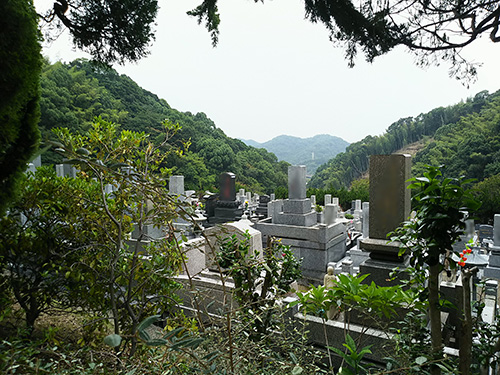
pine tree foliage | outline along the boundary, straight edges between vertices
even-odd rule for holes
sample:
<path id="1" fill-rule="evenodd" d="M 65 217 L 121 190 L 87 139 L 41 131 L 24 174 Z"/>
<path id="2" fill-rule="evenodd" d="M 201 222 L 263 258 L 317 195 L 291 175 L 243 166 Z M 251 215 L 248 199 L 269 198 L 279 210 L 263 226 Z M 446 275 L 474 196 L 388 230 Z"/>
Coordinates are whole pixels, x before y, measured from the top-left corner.
<path id="1" fill-rule="evenodd" d="M 37 20 L 32 1 L 18 0 L 5 0 L 0 3 L 0 12 L 3 18 L 0 28 L 0 170 L 0 214 L 5 211 L 16 192 L 18 181 L 26 168 L 27 163 L 32 157 L 37 147 L 39 136 L 37 125 L 39 118 L 39 77 L 41 66 L 39 35 L 37 24 Z"/>
<path id="2" fill-rule="evenodd" d="M 158 8 L 157 0 L 58 0 L 53 3 L 53 8 L 43 17 L 46 22 L 53 23 L 53 28 L 59 29 L 64 26 L 69 30 L 73 38 L 74 45 L 80 49 L 87 52 L 97 61 L 105 63 L 132 61 L 137 61 L 149 54 L 148 47 L 154 39 L 154 34 L 152 26 L 157 14 Z M 49 40 L 52 34 L 50 30 L 46 35 Z"/>
<path id="3" fill-rule="evenodd" d="M 461 49 L 472 43 L 483 35 L 488 35 L 491 42 L 496 43 L 500 41 L 500 2 L 496 0 L 389 0 L 385 1 L 371 0 L 354 1 L 350 0 L 304 0 L 306 18 L 315 23 L 322 23 L 329 33 L 331 42 L 344 48 L 348 64 L 352 67 L 357 54 L 360 49 L 369 63 L 376 57 L 385 54 L 397 46 L 405 46 L 417 56 L 417 62 L 422 65 L 437 64 L 444 60 L 450 63 L 450 75 L 469 80 L 476 75 L 476 65 L 462 58 Z M 205 0 L 188 14 L 197 18 L 199 24 L 203 22 L 211 34 L 213 45 L 218 43 L 218 27 L 221 21 L 216 0 Z M 258 3 L 265 0 L 253 0 Z"/>

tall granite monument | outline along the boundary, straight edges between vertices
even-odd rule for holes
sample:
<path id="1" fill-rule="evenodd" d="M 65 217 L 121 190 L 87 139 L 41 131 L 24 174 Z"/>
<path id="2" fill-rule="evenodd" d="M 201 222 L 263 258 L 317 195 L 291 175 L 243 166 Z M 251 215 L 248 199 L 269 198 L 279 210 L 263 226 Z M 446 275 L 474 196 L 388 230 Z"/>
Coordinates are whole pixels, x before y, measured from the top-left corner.
<path id="1" fill-rule="evenodd" d="M 410 177 L 411 163 L 411 156 L 404 154 L 397 154 L 393 155 L 371 155 L 369 168 L 370 180 L 369 225 L 369 237 L 360 240 L 360 249 L 370 252 L 370 258 L 360 265 L 360 273 L 371 275 L 368 279 L 372 280 L 378 285 L 385 286 L 389 285 L 389 274 L 394 267 L 403 266 L 405 258 L 398 255 L 400 244 L 396 242 L 389 242 L 387 235 L 409 218 L 411 207 L 411 200 L 410 191 L 407 187 L 407 181 Z"/>

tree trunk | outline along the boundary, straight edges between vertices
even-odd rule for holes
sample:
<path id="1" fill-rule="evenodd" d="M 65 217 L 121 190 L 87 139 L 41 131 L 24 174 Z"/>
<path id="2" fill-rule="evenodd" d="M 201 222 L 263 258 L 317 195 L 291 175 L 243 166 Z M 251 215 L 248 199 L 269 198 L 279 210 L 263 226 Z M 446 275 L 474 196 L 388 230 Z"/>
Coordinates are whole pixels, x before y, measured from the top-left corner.
<path id="1" fill-rule="evenodd" d="M 471 276 L 477 272 L 477 267 L 475 267 L 470 270 L 463 270 L 462 276 L 463 294 L 463 311 L 462 332 L 462 336 L 460 340 L 459 351 L 459 370 L 461 375 L 470 375 L 472 344 L 472 323 L 471 300 L 471 289 L 470 282 Z"/>
<path id="2" fill-rule="evenodd" d="M 439 302 L 439 280 L 440 264 L 437 263 L 429 267 L 429 278 L 428 282 L 429 298 L 429 312 L 433 358 L 433 359 L 437 360 L 442 358 L 442 343 L 441 320 L 441 314 Z M 440 375 L 441 371 L 439 367 L 435 366 L 431 366 L 431 375 Z"/>

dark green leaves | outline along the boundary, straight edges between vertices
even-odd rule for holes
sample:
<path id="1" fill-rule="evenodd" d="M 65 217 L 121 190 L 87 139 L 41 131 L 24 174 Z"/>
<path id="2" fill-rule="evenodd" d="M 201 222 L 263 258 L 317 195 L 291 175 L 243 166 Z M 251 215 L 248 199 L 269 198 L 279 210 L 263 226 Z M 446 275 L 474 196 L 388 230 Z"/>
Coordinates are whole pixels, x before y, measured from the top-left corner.
<path id="1" fill-rule="evenodd" d="M 438 262 L 439 256 L 452 249 L 453 244 L 463 232 L 468 213 L 477 210 L 480 204 L 466 187 L 472 180 L 461 177 L 457 179 L 443 178 L 440 167 L 427 166 L 423 176 L 411 179 L 409 187 L 415 191 L 412 200 L 412 207 L 416 212 L 415 219 L 407 222 L 400 228 L 396 232 L 392 239 L 400 241 L 405 249 L 409 249 L 411 253 L 410 259 L 413 265 L 420 267 L 425 263 L 432 265 Z"/>

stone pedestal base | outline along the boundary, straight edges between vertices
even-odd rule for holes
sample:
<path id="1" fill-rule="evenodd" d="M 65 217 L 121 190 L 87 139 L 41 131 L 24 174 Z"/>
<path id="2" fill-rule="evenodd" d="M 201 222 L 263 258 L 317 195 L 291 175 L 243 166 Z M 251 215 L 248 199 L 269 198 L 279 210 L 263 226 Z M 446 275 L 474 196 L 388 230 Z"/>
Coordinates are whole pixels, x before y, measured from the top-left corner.
<path id="1" fill-rule="evenodd" d="M 269 223 L 262 221 L 255 224 L 254 228 L 258 230 L 262 233 L 262 239 L 265 243 L 270 235 L 271 236 L 282 239 L 283 244 L 291 246 L 295 256 L 303 259 L 301 268 L 303 277 L 301 283 L 318 285 L 323 283 L 323 279 L 329 262 L 336 262 L 340 260 L 344 257 L 346 252 L 345 243 L 346 238 L 345 225 L 341 222 L 327 226 L 319 224 L 308 227 Z"/>
<path id="2" fill-rule="evenodd" d="M 311 227 L 316 224 L 317 220 L 317 216 L 316 212 L 312 211 L 306 214 L 281 213 L 274 219 L 274 223 L 279 224 L 294 226 L 305 227 Z"/>
<path id="3" fill-rule="evenodd" d="M 395 279 L 391 280 L 392 278 L 390 274 L 393 272 L 394 268 L 398 268 L 402 270 L 408 266 L 408 262 L 397 262 L 383 261 L 371 259 L 368 259 L 359 266 L 360 274 L 370 274 L 364 281 L 364 283 L 370 283 L 373 281 L 376 285 L 385 287 L 386 286 L 392 286 L 400 284 L 400 280 L 408 278 L 408 275 L 404 273 L 399 273 Z"/>
<path id="4" fill-rule="evenodd" d="M 385 261 L 391 262 L 400 263 L 404 261 L 404 257 L 398 255 L 400 247 L 400 242 L 393 242 L 389 243 L 389 241 L 384 239 L 369 238 L 365 238 L 360 241 L 360 247 L 362 250 L 370 252 L 370 258 L 374 260 Z"/>
<path id="5" fill-rule="evenodd" d="M 354 267 L 358 268 L 362 263 L 368 259 L 369 259 L 369 253 L 358 249 L 352 248 L 349 251 L 351 259 L 353 262 L 353 267 Z"/>

